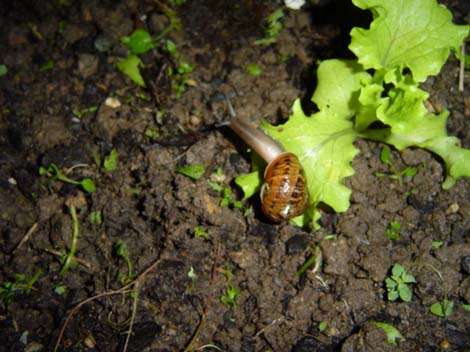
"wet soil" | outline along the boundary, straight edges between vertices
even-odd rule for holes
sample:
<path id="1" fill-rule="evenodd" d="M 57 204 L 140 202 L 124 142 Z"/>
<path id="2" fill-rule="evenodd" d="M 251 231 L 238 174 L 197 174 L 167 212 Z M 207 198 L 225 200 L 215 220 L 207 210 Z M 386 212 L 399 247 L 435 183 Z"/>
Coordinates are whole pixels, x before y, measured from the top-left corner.
<path id="1" fill-rule="evenodd" d="M 464 308 L 470 301 L 470 180 L 462 179 L 448 191 L 442 190 L 443 166 L 435 156 L 416 148 L 393 154 L 394 167 L 417 166 L 418 174 L 401 183 L 375 173 L 391 171 L 379 161 L 381 144 L 360 140 L 356 144 L 361 151 L 352 164 L 357 173 L 345 181 L 352 189 L 351 208 L 342 214 L 324 213 L 319 231 L 272 224 L 260 214 L 257 201 L 243 203 L 246 209 L 220 205 L 221 195 L 207 180 L 232 190 L 235 200 L 242 196 L 232 181 L 238 174 L 250 171 L 249 156 L 243 143 L 226 129 L 199 132 L 227 118 L 223 93 L 230 95 L 240 117 L 283 123 L 296 97 L 308 100 L 314 88 L 316 60 L 352 56 L 346 50 L 351 26 L 368 24 L 369 14 L 353 9 L 349 2 L 333 1 L 285 12 L 283 29 L 276 44 L 265 46 L 253 45 L 262 35 L 262 19 L 277 7 L 273 2 L 190 0 L 175 10 L 183 28 L 169 33 L 183 59 L 196 67 L 186 92 L 177 98 L 165 73 L 176 61 L 160 47 L 142 55 L 147 89 L 139 88 L 117 70 L 114 64 L 127 54 L 119 38 L 139 27 L 158 34 L 169 24 L 168 8 L 159 1 L 36 1 L 1 2 L 0 63 L 7 65 L 8 74 L 0 78 L 0 281 L 3 286 L 0 314 L 0 351 L 52 351 L 60 336 L 60 351 L 180 351 L 184 350 L 261 351 L 407 351 L 470 350 L 470 313 Z M 452 56 L 440 75 L 425 82 L 434 106 L 450 110 L 448 129 L 470 148 L 470 93 L 456 90 L 460 63 Z M 388 301 L 384 281 L 394 263 L 402 263 L 417 280 L 412 286 L 412 302 Z M 55 164 L 73 180 L 92 177 L 98 190 L 87 194 L 81 187 L 39 175 L 39 168 Z M 72 244 L 74 222 L 79 227 L 74 265 L 61 274 L 63 256 Z M 404 337 L 395 348 L 388 343 L 385 333 L 372 322 L 384 322 L 396 327 Z M 470 10 L 465 1 L 445 1 L 457 23 L 464 23 Z M 455 303 L 451 316 L 444 318 L 433 315 L 428 308 L 445 297 Z M 176 172 L 177 167 L 204 163 L 206 173 L 196 181 Z M 321 267 L 295 275 L 314 251 L 323 258 Z M 392 242 L 384 234 L 392 220 L 401 223 L 400 239 Z M 114 148 L 118 153 L 117 169 L 107 171 L 102 162 Z M 247 73 L 247 64 L 256 64 L 263 70 L 257 77 Z M 238 292 L 235 305 L 226 304 L 230 292 Z M 207 231 L 207 238 L 194 236 L 197 226 Z M 79 303 L 97 294 L 101 295 L 71 311 Z M 128 260 L 117 248 L 124 242 Z M 26 282 L 37 274 L 37 279 L 30 288 Z M 73 219 L 71 208 L 77 209 L 77 220 Z"/>

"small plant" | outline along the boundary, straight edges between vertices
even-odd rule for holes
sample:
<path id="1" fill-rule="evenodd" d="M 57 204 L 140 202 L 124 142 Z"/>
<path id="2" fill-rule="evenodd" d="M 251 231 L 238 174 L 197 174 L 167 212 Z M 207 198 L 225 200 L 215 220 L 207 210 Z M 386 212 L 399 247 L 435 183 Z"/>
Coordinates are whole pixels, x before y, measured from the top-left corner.
<path id="1" fill-rule="evenodd" d="M 225 272 L 224 273 L 226 278 L 226 287 L 224 293 L 221 297 L 221 302 L 234 310 L 237 308 L 237 297 L 238 297 L 240 293 L 231 282 L 233 276 L 232 271 L 228 268 L 223 271 Z"/>
<path id="2" fill-rule="evenodd" d="M 102 217 L 102 213 L 99 209 L 98 211 L 92 211 L 90 214 L 90 223 L 93 224 L 101 225 L 103 221 Z"/>
<path id="3" fill-rule="evenodd" d="M 267 17 L 265 30 L 265 37 L 261 39 L 256 40 L 254 44 L 261 45 L 269 45 L 276 42 L 279 34 L 283 27 L 281 21 L 284 15 L 282 8 L 279 8 L 273 12 Z"/>
<path id="4" fill-rule="evenodd" d="M 222 198 L 219 205 L 223 207 L 224 206 L 230 206 L 234 208 L 240 209 L 244 210 L 243 203 L 235 198 L 232 191 L 229 187 L 222 185 L 218 182 L 210 181 L 212 180 L 207 180 L 209 186 L 215 191 L 221 194 Z M 224 179 L 222 170 L 219 168 L 214 178 L 215 179 L 223 180 Z M 246 208 L 245 211 L 246 213 Z"/>
<path id="5" fill-rule="evenodd" d="M 84 108 L 77 110 L 73 110 L 72 112 L 74 116 L 78 119 L 80 119 L 86 114 L 95 112 L 98 110 L 98 106 L 92 106 Z"/>
<path id="6" fill-rule="evenodd" d="M 191 289 L 194 289 L 195 282 L 198 277 L 193 267 L 191 266 L 187 274 L 188 277 L 191 281 Z"/>
<path id="7" fill-rule="evenodd" d="M 0 77 L 5 76 L 8 72 L 8 67 L 6 65 L 2 64 L 0 64 Z"/>
<path id="8" fill-rule="evenodd" d="M 198 226 L 194 228 L 194 236 L 195 238 L 199 238 L 208 239 L 209 237 L 209 236 L 206 230 L 201 227 Z"/>
<path id="9" fill-rule="evenodd" d="M 444 318 L 448 317 L 452 314 L 453 310 L 454 304 L 451 300 L 443 299 L 442 301 L 434 303 L 430 308 L 430 312 L 435 315 L 440 317 L 444 317 Z"/>
<path id="10" fill-rule="evenodd" d="M 125 262 L 127 267 L 127 274 L 125 274 L 119 273 L 118 277 L 120 282 L 121 281 L 124 285 L 130 282 L 135 276 L 135 275 L 132 270 L 132 264 L 126 243 L 120 239 L 115 243 L 114 248 L 114 250 L 117 256 L 121 257 Z"/>
<path id="11" fill-rule="evenodd" d="M 40 167 L 39 169 L 39 173 L 41 176 L 45 176 L 52 180 L 57 180 L 75 185 L 80 185 L 86 192 L 91 193 L 95 192 L 96 190 L 95 184 L 91 178 L 85 178 L 79 181 L 71 179 L 67 177 L 65 172 L 64 172 L 58 167 L 52 163 L 48 168 Z"/>
<path id="12" fill-rule="evenodd" d="M 391 276 L 387 277 L 385 281 L 388 294 L 388 300 L 393 301 L 397 300 L 399 297 L 402 301 L 407 302 L 411 301 L 412 297 L 412 292 L 410 288 L 409 289 L 409 284 L 416 283 L 414 276 L 407 273 L 402 265 L 397 263 L 393 265 L 392 270 Z"/>
<path id="13" fill-rule="evenodd" d="M 390 345 L 396 345 L 396 340 L 399 339 L 403 339 L 403 337 L 399 331 L 396 328 L 389 324 L 381 322 L 371 322 L 371 324 L 382 329 L 385 333 L 387 337 L 387 340 Z"/>
<path id="14" fill-rule="evenodd" d="M 262 71 L 260 67 L 254 64 L 248 64 L 246 68 L 247 73 L 253 76 L 258 76 L 260 75 Z"/>
<path id="15" fill-rule="evenodd" d="M 15 274 L 12 281 L 5 281 L 0 284 L 0 303 L 6 306 L 12 303 L 14 298 L 15 294 L 20 293 L 28 294 L 34 287 L 42 272 L 41 270 L 38 270 L 33 276 L 30 280 L 26 280 L 26 275 L 22 274 Z"/>
<path id="16" fill-rule="evenodd" d="M 169 67 L 168 75 L 171 79 L 172 87 L 176 94 L 176 97 L 179 98 L 185 91 L 187 86 L 194 83 L 190 79 L 188 74 L 195 70 L 195 66 L 190 65 L 185 61 L 181 57 L 179 53 L 176 48 L 176 45 L 171 40 L 167 40 L 166 47 L 170 55 L 176 60 L 177 64 L 176 68 Z"/>
<path id="17" fill-rule="evenodd" d="M 75 205 L 72 204 L 68 205 L 71 215 L 73 224 L 72 239 L 70 247 L 68 253 L 63 256 L 61 260 L 62 266 L 59 272 L 60 276 L 64 274 L 71 268 L 75 265 L 75 253 L 77 248 L 79 231 L 79 227 L 77 214 Z"/>
<path id="18" fill-rule="evenodd" d="M 205 168 L 204 164 L 192 164 L 194 165 L 189 165 L 182 167 L 176 168 L 176 172 L 186 176 L 194 180 L 198 180 L 199 179 L 203 176 L 205 172 Z"/>
<path id="19" fill-rule="evenodd" d="M 116 149 L 113 148 L 107 156 L 106 155 L 103 162 L 103 166 L 106 171 L 112 171 L 116 169 L 117 168 L 118 160 L 119 155 Z"/>
<path id="20" fill-rule="evenodd" d="M 400 237 L 401 224 L 397 221 L 392 221 L 388 226 L 385 233 L 387 237 L 391 240 L 398 240 Z"/>
<path id="21" fill-rule="evenodd" d="M 319 332 L 322 332 L 326 330 L 328 326 L 327 322 L 323 321 L 322 321 L 318 324 L 318 328 Z"/>
<path id="22" fill-rule="evenodd" d="M 415 176 L 419 170 L 415 167 L 409 166 L 400 171 L 397 171 L 392 164 L 391 157 L 391 150 L 388 145 L 384 145 L 381 150 L 380 158 L 382 162 L 390 167 L 390 173 L 385 173 L 377 172 L 374 174 L 378 177 L 389 177 L 390 179 L 397 180 L 401 187 L 403 183 L 403 178 L 409 178 Z"/>

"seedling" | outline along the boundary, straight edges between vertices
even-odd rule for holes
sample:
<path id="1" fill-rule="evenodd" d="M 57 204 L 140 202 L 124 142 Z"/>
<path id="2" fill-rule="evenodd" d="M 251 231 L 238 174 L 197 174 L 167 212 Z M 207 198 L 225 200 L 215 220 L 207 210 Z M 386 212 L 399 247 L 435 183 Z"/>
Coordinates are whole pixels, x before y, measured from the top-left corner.
<path id="1" fill-rule="evenodd" d="M 199 238 L 208 239 L 209 237 L 209 236 L 206 230 L 201 227 L 198 226 L 194 228 L 194 236 L 195 238 Z"/>
<path id="2" fill-rule="evenodd" d="M 240 209 L 244 209 L 243 204 L 241 201 L 235 199 L 235 198 L 231 189 L 216 182 L 210 181 L 212 180 L 207 180 L 209 186 L 214 190 L 222 195 L 222 198 L 219 205 L 222 206 L 230 206 L 234 208 Z M 218 168 L 218 173 L 222 174 L 222 170 Z M 246 213 L 246 208 L 245 211 Z"/>
<path id="3" fill-rule="evenodd" d="M 198 180 L 199 179 L 203 176 L 205 172 L 205 168 L 204 164 L 195 164 L 191 165 L 188 165 L 184 167 L 180 167 L 176 169 L 176 172 L 186 176 L 194 180 Z"/>
<path id="4" fill-rule="evenodd" d="M 64 285 L 57 285 L 56 287 L 55 285 L 54 292 L 57 294 L 61 296 L 65 294 L 66 288 L 66 286 Z"/>
<path id="5" fill-rule="evenodd" d="M 96 188 L 92 179 L 90 178 L 85 178 L 79 181 L 71 179 L 58 167 L 55 164 L 51 163 L 47 169 L 41 166 L 39 169 L 39 173 L 41 176 L 45 176 L 53 180 L 57 180 L 75 185 L 81 186 L 86 192 L 91 193 L 95 192 Z"/>
<path id="6" fill-rule="evenodd" d="M 24 274 L 15 274 L 12 281 L 4 281 L 0 286 L 0 303 L 6 306 L 12 303 L 14 298 L 15 294 L 20 293 L 28 294 L 33 288 L 34 290 L 34 285 L 39 278 L 42 272 L 41 270 L 38 270 L 28 282 Z"/>
<path id="7" fill-rule="evenodd" d="M 0 77 L 6 75 L 8 73 L 8 69 L 6 65 L 2 64 L 0 64 Z"/>
<path id="8" fill-rule="evenodd" d="M 279 34 L 283 27 L 281 22 L 284 14 L 282 8 L 279 8 L 272 13 L 267 17 L 265 30 L 265 37 L 261 39 L 256 40 L 254 44 L 261 45 L 269 45 L 276 42 Z"/>
<path id="9" fill-rule="evenodd" d="M 191 281 L 191 289 L 194 289 L 195 282 L 198 277 L 196 273 L 195 272 L 194 268 L 191 266 L 187 274 L 188 277 Z"/>
<path id="10" fill-rule="evenodd" d="M 195 66 L 190 65 L 185 61 L 181 57 L 181 56 L 177 50 L 175 44 L 170 40 L 166 40 L 166 46 L 167 50 L 171 56 L 173 56 L 177 63 L 177 67 L 175 68 L 169 67 L 168 71 L 168 75 L 171 79 L 172 85 L 172 89 L 175 91 L 177 99 L 183 94 L 186 89 L 186 86 L 195 84 L 190 80 L 189 75 L 195 68 Z"/>
<path id="11" fill-rule="evenodd" d="M 124 284 L 126 284 L 130 282 L 135 276 L 135 275 L 132 270 L 132 265 L 126 243 L 120 239 L 117 239 L 119 240 L 115 243 L 114 248 L 115 253 L 125 261 L 127 268 L 127 274 L 125 275 L 121 273 L 119 273 L 118 277 L 120 281 Z"/>
<path id="12" fill-rule="evenodd" d="M 317 87 L 312 98 L 319 111 L 307 117 L 303 111 L 299 99 L 294 103 L 291 116 L 285 124 L 277 127 L 263 122 L 260 127 L 289 151 L 298 156 L 304 168 L 308 185 L 310 203 L 306 213 L 290 222 L 298 226 L 315 225 L 320 216 L 319 204 L 326 204 L 337 212 L 344 212 L 349 208 L 351 191 L 342 181 L 355 173 L 350 163 L 359 152 L 354 145 L 355 139 L 359 137 L 387 144 L 400 151 L 409 147 L 423 148 L 439 156 L 446 167 L 446 178 L 441 187 L 449 189 L 459 177 L 470 177 L 470 150 L 460 147 L 457 137 L 448 136 L 445 125 L 449 112 L 445 111 L 438 114 L 427 110 L 424 104 L 429 95 L 420 86 L 428 77 L 438 75 L 451 50 L 459 56 L 459 48 L 464 38 L 468 36 L 470 26 L 454 25 L 451 20 L 451 12 L 434 0 L 418 0 L 406 3 L 386 0 L 353 0 L 354 4 L 362 9 L 370 9 L 374 17 L 369 29 L 355 28 L 351 31 L 350 50 L 357 56 L 357 60 L 344 60 L 334 59 L 322 61 L 317 70 Z M 255 162 L 251 176 L 237 181 L 245 193 L 245 198 L 253 196 L 262 183 L 261 172 L 264 163 Z M 413 175 L 415 170 L 407 170 L 402 176 Z"/>
<path id="13" fill-rule="evenodd" d="M 382 329 L 386 334 L 388 343 L 391 345 L 396 345 L 396 340 L 399 339 L 404 339 L 400 332 L 394 327 L 391 325 L 386 323 L 380 322 L 371 322 L 371 324 Z"/>
<path id="14" fill-rule="evenodd" d="M 327 322 L 323 321 L 318 324 L 318 328 L 319 332 L 322 332 L 326 330 L 328 326 Z"/>
<path id="15" fill-rule="evenodd" d="M 397 300 L 399 297 L 402 301 L 407 302 L 411 301 L 412 297 L 412 292 L 408 285 L 412 283 L 416 283 L 414 276 L 407 273 L 402 265 L 395 263 L 392 268 L 392 275 L 386 278 L 385 281 L 388 294 L 388 300 L 393 301 Z"/>
<path id="16" fill-rule="evenodd" d="M 251 76 L 256 76 L 260 75 L 262 71 L 260 67 L 254 64 L 248 64 L 246 69 L 248 74 L 253 75 Z"/>
<path id="17" fill-rule="evenodd" d="M 71 243 L 70 248 L 67 254 L 65 254 L 61 260 L 62 262 L 62 266 L 59 272 L 60 276 L 64 274 L 71 268 L 75 265 L 75 260 L 74 260 L 78 242 L 79 228 L 78 220 L 75 205 L 71 204 L 69 208 L 71 215 L 73 224 L 72 239 Z"/>
<path id="18" fill-rule="evenodd" d="M 452 314 L 453 310 L 454 304 L 451 300 L 443 299 L 442 301 L 434 303 L 430 308 L 430 312 L 435 315 L 441 317 L 447 318 L 448 317 Z"/>
<path id="19" fill-rule="evenodd" d="M 81 119 L 85 114 L 92 113 L 96 112 L 98 110 L 98 106 L 91 106 L 89 107 L 84 108 L 77 110 L 73 110 L 72 112 L 75 117 L 79 119 Z"/>
<path id="20" fill-rule="evenodd" d="M 113 148 L 108 155 L 104 158 L 103 165 L 103 166 L 106 171 L 112 171 L 116 169 L 117 168 L 118 160 L 119 155 L 116 149 Z"/>
<path id="21" fill-rule="evenodd" d="M 388 226 L 385 233 L 387 237 L 391 240 L 398 240 L 400 237 L 401 224 L 397 221 L 392 221 Z"/>
<path id="22" fill-rule="evenodd" d="M 404 177 L 410 178 L 416 175 L 419 170 L 415 167 L 409 166 L 398 172 L 392 164 L 391 158 L 392 158 L 391 154 L 391 150 L 389 146 L 384 145 L 381 150 L 380 158 L 382 162 L 390 167 L 390 173 L 385 173 L 377 172 L 374 174 L 378 177 L 387 177 L 394 180 L 397 180 L 400 186 L 402 186 Z"/>
<path id="23" fill-rule="evenodd" d="M 237 297 L 238 297 L 240 293 L 231 282 L 232 276 L 233 276 L 232 271 L 228 268 L 224 270 L 224 273 L 226 277 L 226 287 L 224 293 L 221 297 L 221 302 L 234 310 L 237 308 Z"/>
<path id="24" fill-rule="evenodd" d="M 39 71 L 42 72 L 44 72 L 52 70 L 54 67 L 54 61 L 51 59 L 39 67 Z"/>
<path id="25" fill-rule="evenodd" d="M 90 214 L 90 223 L 93 224 L 101 225 L 102 223 L 102 213 L 99 209 L 98 211 L 92 211 Z"/>

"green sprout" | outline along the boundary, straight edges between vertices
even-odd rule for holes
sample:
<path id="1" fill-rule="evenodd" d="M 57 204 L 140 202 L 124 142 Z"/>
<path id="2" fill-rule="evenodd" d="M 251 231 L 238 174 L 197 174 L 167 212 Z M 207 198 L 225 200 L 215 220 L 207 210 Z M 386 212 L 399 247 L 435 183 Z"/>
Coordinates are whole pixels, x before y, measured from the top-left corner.
<path id="1" fill-rule="evenodd" d="M 3 76 L 4 76 L 8 73 L 8 69 L 6 65 L 4 64 L 0 64 L 0 77 Z"/>
<path id="2" fill-rule="evenodd" d="M 99 209 L 98 211 L 92 211 L 90 214 L 90 223 L 93 224 L 101 225 L 102 223 L 102 213 Z"/>
<path id="3" fill-rule="evenodd" d="M 103 165 L 103 166 L 106 171 L 112 171 L 116 169 L 117 168 L 118 160 L 119 155 L 116 149 L 113 148 L 108 155 L 104 158 Z"/>
<path id="4" fill-rule="evenodd" d="M 62 262 L 62 266 L 59 272 L 60 276 L 64 274 L 71 268 L 75 265 L 75 253 L 77 248 L 79 231 L 79 227 L 76 209 L 74 204 L 68 205 L 71 215 L 73 224 L 72 239 L 69 251 L 61 260 Z"/>
<path id="5" fill-rule="evenodd" d="M 279 8 L 273 12 L 267 17 L 265 30 L 265 37 L 261 39 L 256 40 L 254 44 L 261 45 L 269 45 L 276 42 L 279 34 L 283 27 L 281 21 L 284 15 L 282 8 Z"/>
<path id="6" fill-rule="evenodd" d="M 403 183 L 403 178 L 410 178 L 416 175 L 418 171 L 417 167 L 408 166 L 401 171 L 397 171 L 392 164 L 391 159 L 391 151 L 390 146 L 384 145 L 381 150 L 380 158 L 382 162 L 390 167 L 390 173 L 375 172 L 376 177 L 387 177 L 394 180 L 397 180 L 401 187 Z"/>
<path id="7" fill-rule="evenodd" d="M 194 289 L 195 282 L 198 277 L 196 273 L 195 272 L 194 268 L 191 266 L 187 274 L 188 277 L 191 281 L 191 289 Z"/>
<path id="8" fill-rule="evenodd" d="M 393 301 L 397 300 L 399 298 L 405 302 L 410 302 L 412 298 L 412 292 L 408 285 L 412 283 L 416 283 L 414 276 L 407 273 L 402 265 L 395 263 L 392 268 L 392 275 L 386 278 L 385 281 L 388 294 L 388 300 Z"/>
<path id="9" fill-rule="evenodd" d="M 54 67 L 54 61 L 51 59 L 39 67 L 39 71 L 42 72 L 44 72 L 52 70 Z"/>
<path id="10" fill-rule="evenodd" d="M 194 229 L 194 236 L 195 238 L 199 238 L 208 239 L 209 237 L 209 236 L 206 230 L 201 227 L 197 226 Z"/>
<path id="11" fill-rule="evenodd" d="M 30 280 L 26 280 L 26 275 L 22 274 L 15 274 L 12 281 L 5 281 L 0 284 L 0 303 L 6 306 L 12 303 L 14 298 L 15 294 L 20 293 L 28 294 L 34 288 L 34 284 L 36 283 L 40 276 L 42 272 L 41 270 L 37 270 Z"/>
<path id="12" fill-rule="evenodd" d="M 321 333 L 322 332 L 326 330 L 328 326 L 327 322 L 323 321 L 321 321 L 318 325 L 318 329 Z"/>
<path id="13" fill-rule="evenodd" d="M 91 106 L 78 110 L 73 110 L 72 112 L 75 117 L 79 119 L 81 119 L 85 114 L 90 113 L 96 112 L 98 110 L 98 106 Z"/>
<path id="14" fill-rule="evenodd" d="M 430 308 L 430 312 L 435 315 L 441 317 L 447 318 L 448 317 L 452 314 L 453 310 L 454 304 L 451 300 L 443 299 L 442 301 L 432 304 Z"/>
<path id="15" fill-rule="evenodd" d="M 389 324 L 381 322 L 371 322 L 371 324 L 382 329 L 385 333 L 387 337 L 387 340 L 390 345 L 396 345 L 396 340 L 399 339 L 403 339 L 403 337 L 399 331 L 396 328 Z"/>
<path id="16" fill-rule="evenodd" d="M 171 79 L 172 87 L 176 94 L 176 97 L 179 98 L 185 91 L 187 87 L 191 82 L 188 74 L 195 70 L 195 66 L 190 65 L 185 61 L 181 57 L 178 51 L 177 51 L 175 43 L 170 40 L 166 40 L 166 48 L 170 55 L 174 57 L 177 63 L 177 68 L 169 67 L 168 70 L 168 75 Z"/>
<path id="17" fill-rule="evenodd" d="M 124 284 L 125 284 L 131 281 L 135 276 L 135 275 L 132 270 L 132 264 L 126 243 L 122 240 L 118 239 L 114 246 L 114 250 L 117 256 L 121 257 L 125 262 L 127 267 L 127 275 L 122 275 L 120 272 L 119 275 L 120 281 Z"/>
<path id="18" fill-rule="evenodd" d="M 385 233 L 387 237 L 391 240 L 398 240 L 400 237 L 401 224 L 397 221 L 392 221 L 388 226 Z"/>
<path id="19" fill-rule="evenodd" d="M 311 99 L 319 110 L 309 116 L 303 111 L 300 98 L 294 102 L 291 115 L 286 123 L 276 126 L 262 121 L 260 128 L 283 146 L 285 150 L 296 154 L 302 162 L 306 176 L 309 195 L 309 207 L 303 215 L 291 220 L 293 225 L 318 227 L 322 208 L 326 204 L 336 212 L 345 212 L 350 206 L 351 189 L 345 185 L 344 179 L 355 174 L 351 163 L 359 152 L 355 145 L 356 138 L 362 138 L 390 145 L 399 151 L 409 148 L 421 148 L 431 152 L 441 159 L 446 169 L 446 177 L 442 185 L 443 190 L 453 186 L 459 177 L 470 177 L 470 150 L 461 147 L 459 138 L 447 135 L 446 122 L 450 112 L 445 110 L 439 113 L 428 110 L 424 104 L 430 95 L 420 85 L 429 77 L 438 75 L 452 50 L 459 56 L 461 43 L 468 35 L 470 26 L 453 24 L 451 12 L 434 0 L 415 0 L 405 5 L 401 2 L 385 0 L 352 0 L 355 6 L 372 11 L 372 23 L 366 28 L 352 28 L 349 48 L 358 59 L 354 60 L 332 59 L 321 61 L 317 70 L 317 86 Z M 253 196 L 260 188 L 263 181 L 259 171 L 265 165 L 261 162 L 254 161 L 251 176 L 236 180 L 245 192 L 244 199 Z M 416 171 L 412 168 L 405 171 L 399 171 L 397 178 L 415 175 Z M 404 11 L 414 16 L 403 16 Z"/>
<path id="20" fill-rule="evenodd" d="M 233 276 L 232 271 L 229 269 L 231 268 L 227 268 L 223 270 L 226 278 L 226 287 L 224 293 L 220 298 L 221 302 L 234 310 L 237 308 L 237 297 L 238 297 L 240 293 L 231 282 Z"/>
<path id="21" fill-rule="evenodd" d="M 194 165 L 189 165 L 182 167 L 177 168 L 176 171 L 178 173 L 186 176 L 194 180 L 198 180 L 199 179 L 203 176 L 205 172 L 205 168 L 204 164 L 192 164 Z"/>
<path id="22" fill-rule="evenodd" d="M 141 87 L 146 87 L 144 80 L 140 72 L 140 68 L 144 66 L 143 62 L 137 55 L 131 53 L 124 59 L 116 62 L 116 66 L 122 73 L 126 75 L 136 84 Z"/>
<path id="23" fill-rule="evenodd" d="M 91 193 L 95 192 L 96 190 L 95 184 L 91 178 L 85 178 L 79 181 L 71 179 L 58 167 L 55 164 L 51 163 L 48 168 L 40 167 L 39 169 L 39 173 L 41 176 L 45 176 L 52 180 L 57 180 L 71 184 L 81 186 L 86 192 Z"/>
<path id="24" fill-rule="evenodd" d="M 248 74 L 253 75 L 251 76 L 256 76 L 260 75 L 262 71 L 260 67 L 254 64 L 248 64 L 246 68 Z"/>

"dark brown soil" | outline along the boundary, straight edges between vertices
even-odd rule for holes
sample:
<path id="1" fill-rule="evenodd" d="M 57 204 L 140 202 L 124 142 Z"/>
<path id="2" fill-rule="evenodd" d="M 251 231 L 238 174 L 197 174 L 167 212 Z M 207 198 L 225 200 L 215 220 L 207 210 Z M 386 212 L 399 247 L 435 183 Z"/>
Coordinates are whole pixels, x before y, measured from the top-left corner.
<path id="1" fill-rule="evenodd" d="M 219 205 L 222 196 L 208 184 L 207 179 L 229 187 L 238 200 L 242 196 L 233 181 L 238 174 L 250 171 L 249 158 L 241 141 L 225 129 L 198 133 L 227 118 L 223 93 L 230 94 L 239 116 L 278 123 L 285 120 L 296 97 L 308 100 L 315 86 L 315 62 L 320 59 L 352 56 L 346 51 L 351 27 L 368 24 L 369 14 L 355 9 L 346 1 L 333 1 L 284 14 L 284 27 L 276 44 L 265 46 L 253 45 L 262 36 L 261 21 L 276 8 L 275 2 L 190 0 L 176 9 L 183 29 L 168 33 L 184 60 L 196 66 L 189 89 L 177 99 L 165 72 L 175 62 L 160 47 L 141 56 L 147 67 L 143 72 L 148 89 L 138 88 L 113 65 L 127 53 L 119 38 L 141 27 L 154 34 L 162 31 L 170 22 L 160 1 L 19 1 L 3 1 L 0 6 L 0 64 L 8 65 L 8 74 L 0 78 L 0 281 L 3 287 L 22 273 L 26 281 L 40 273 L 31 290 L 21 289 L 21 276 L 16 278 L 16 291 L 2 298 L 0 313 L 0 351 L 52 351 L 68 316 L 59 351 L 180 351 L 184 350 L 231 351 L 392 351 L 384 331 L 370 323 L 383 321 L 397 328 L 405 338 L 397 342 L 399 351 L 470 350 L 470 314 L 464 305 L 470 303 L 470 179 L 462 179 L 448 191 L 442 190 L 443 166 L 435 156 L 416 148 L 393 154 L 394 167 L 418 166 L 418 174 L 402 183 L 374 173 L 390 171 L 379 159 L 381 144 L 360 140 L 356 143 L 361 152 L 352 164 L 357 173 L 345 182 L 352 188 L 351 208 L 343 214 L 324 213 L 321 230 L 298 229 L 287 224 L 275 225 L 262 218 L 257 201 L 244 203 L 248 211 Z M 451 57 L 440 75 L 424 84 L 435 106 L 450 110 L 448 130 L 470 148 L 470 93 L 457 91 L 459 62 Z M 402 263 L 416 278 L 410 303 L 388 301 L 384 281 L 394 263 Z M 89 195 L 78 186 L 40 176 L 39 168 L 54 163 L 75 180 L 92 177 L 98 191 Z M 75 265 L 61 275 L 61 256 L 70 249 L 73 230 L 71 203 L 77 208 L 79 231 Z M 295 272 L 311 255 L 315 244 L 323 258 L 323 266 L 298 277 Z M 444 298 L 444 289 L 455 308 L 447 319 L 432 315 L 428 307 Z M 207 172 L 197 182 L 176 172 L 178 166 L 203 163 Z M 464 23 L 470 10 L 465 1 L 445 0 L 457 23 Z M 391 221 L 402 223 L 400 240 L 390 241 L 384 234 Z M 117 169 L 107 172 L 101 162 L 115 148 L 119 156 Z M 230 287 L 240 291 L 234 308 L 220 301 Z M 133 274 L 115 248 L 119 241 L 126 243 Z M 184 146 L 157 145 L 147 132 L 158 132 L 160 142 L 176 142 Z M 263 71 L 258 77 L 247 74 L 246 65 L 256 63 Z M 196 226 L 208 231 L 208 239 L 193 236 Z M 70 314 L 73 307 L 98 293 L 103 295 L 84 304 Z M 89 221 L 99 211 L 103 222 Z M 120 102 L 119 107 L 108 104 L 111 97 Z"/>

